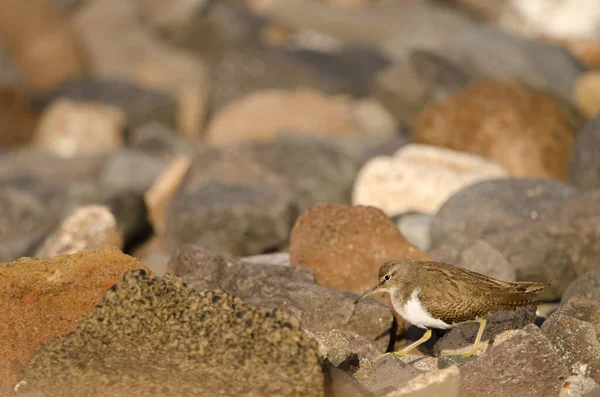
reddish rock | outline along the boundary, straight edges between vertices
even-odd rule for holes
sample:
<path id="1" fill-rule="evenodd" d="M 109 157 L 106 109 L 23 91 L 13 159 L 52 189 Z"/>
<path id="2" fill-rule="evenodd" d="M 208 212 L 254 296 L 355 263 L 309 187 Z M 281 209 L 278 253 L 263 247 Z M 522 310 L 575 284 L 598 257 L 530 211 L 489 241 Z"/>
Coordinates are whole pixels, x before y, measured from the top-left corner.
<path id="1" fill-rule="evenodd" d="M 560 102 L 548 94 L 517 83 L 486 80 L 474 80 L 463 90 L 442 101 L 430 104 L 420 113 L 415 124 L 415 142 L 440 146 L 460 151 L 470 152 L 496 161 L 514 176 L 548 177 L 563 181 L 567 180 L 568 163 L 574 140 L 573 127 L 567 111 Z"/>
<path id="2" fill-rule="evenodd" d="M 0 264 L 0 393 L 7 391 L 17 383 L 19 372 L 39 344 L 47 339 L 66 334 L 74 330 L 77 324 L 89 314 L 107 290 L 120 281 L 126 272 L 133 269 L 145 269 L 144 265 L 136 259 L 124 254 L 116 248 L 107 248 L 94 251 L 81 252 L 71 255 L 61 255 L 47 261 L 31 258 L 22 258 L 17 261 Z"/>
<path id="3" fill-rule="evenodd" d="M 291 265 L 307 268 L 314 272 L 318 283 L 328 287 L 360 294 L 376 283 L 379 268 L 385 260 L 405 258 L 431 260 L 430 256 L 409 243 L 383 211 L 375 207 L 321 204 L 311 207 L 298 218 L 291 232 L 289 253 Z"/>
<path id="4" fill-rule="evenodd" d="M 38 117 L 31 107 L 29 101 L 25 95 L 9 87 L 0 87 L 0 147 L 25 144 L 31 141 Z"/>

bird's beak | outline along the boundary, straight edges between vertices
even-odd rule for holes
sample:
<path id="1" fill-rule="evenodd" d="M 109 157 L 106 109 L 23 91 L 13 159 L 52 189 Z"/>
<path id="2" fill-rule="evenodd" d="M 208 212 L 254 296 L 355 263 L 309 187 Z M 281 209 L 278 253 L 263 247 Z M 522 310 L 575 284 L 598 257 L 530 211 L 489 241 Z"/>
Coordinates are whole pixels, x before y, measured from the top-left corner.
<path id="1" fill-rule="evenodd" d="M 358 298 L 355 300 L 354 304 L 358 304 L 361 301 L 367 297 L 376 293 L 380 291 L 380 287 L 379 285 L 375 285 L 375 286 L 371 288 L 365 292 Z"/>

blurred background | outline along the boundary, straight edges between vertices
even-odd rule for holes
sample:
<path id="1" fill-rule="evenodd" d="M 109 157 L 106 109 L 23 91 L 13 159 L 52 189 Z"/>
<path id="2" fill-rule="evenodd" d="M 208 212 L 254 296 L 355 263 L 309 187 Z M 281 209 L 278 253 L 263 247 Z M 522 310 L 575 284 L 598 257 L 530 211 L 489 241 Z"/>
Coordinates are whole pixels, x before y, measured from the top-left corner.
<path id="1" fill-rule="evenodd" d="M 455 191 L 477 180 L 508 176 L 547 178 L 570 183 L 584 190 L 600 187 L 596 144 L 574 144 L 577 134 L 600 109 L 600 6 L 589 0 L 0 0 L 0 261 L 7 262 L 29 254 L 45 258 L 105 244 L 115 245 L 140 258 L 160 275 L 176 245 L 196 242 L 216 251 L 241 256 L 287 251 L 290 231 L 300 213 L 319 203 L 375 205 L 398 223 L 409 240 L 423 250 L 429 249 L 428 225 L 432 216 Z"/>

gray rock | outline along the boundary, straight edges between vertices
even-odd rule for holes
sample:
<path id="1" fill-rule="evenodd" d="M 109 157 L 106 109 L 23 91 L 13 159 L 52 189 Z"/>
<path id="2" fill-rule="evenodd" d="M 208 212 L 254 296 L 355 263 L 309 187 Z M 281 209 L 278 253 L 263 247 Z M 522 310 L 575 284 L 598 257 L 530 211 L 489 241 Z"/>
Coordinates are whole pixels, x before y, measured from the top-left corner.
<path id="1" fill-rule="evenodd" d="M 583 375 L 589 376 L 597 382 L 600 381 L 600 338 L 597 333 L 600 328 L 600 302 L 582 297 L 573 297 L 553 313 L 542 325 L 541 329 L 552 343 L 566 364 L 575 371 Z"/>
<path id="2" fill-rule="evenodd" d="M 457 192 L 448 200 L 443 205 L 433 219 L 431 231 L 432 247 L 434 248 L 444 240 L 451 240 L 454 248 L 461 250 L 471 243 L 474 238 L 478 238 L 487 233 L 504 231 L 514 226 L 519 225 L 522 221 L 536 219 L 546 212 L 561 206 L 580 192 L 571 185 L 548 179 L 538 178 L 503 178 L 475 183 Z"/>
<path id="3" fill-rule="evenodd" d="M 194 192 L 177 196 L 171 204 L 167 221 L 167 234 L 172 235 L 177 244 L 197 242 L 216 251 L 244 256 L 262 253 L 277 248 L 286 243 L 291 229 L 298 214 L 294 199 L 287 190 L 271 186 L 251 185 L 210 182 L 200 187 Z"/>
<path id="4" fill-rule="evenodd" d="M 34 98 L 34 104 L 41 108 L 45 107 L 53 100 L 60 97 L 73 100 L 96 101 L 115 106 L 123 110 L 127 116 L 127 127 L 132 128 L 153 121 L 159 122 L 169 126 L 173 126 L 177 104 L 175 99 L 168 94 L 139 87 L 130 82 L 112 79 L 100 79 L 84 77 L 85 78 L 76 78 L 68 80 L 41 96 Z"/>
<path id="5" fill-rule="evenodd" d="M 256 306 L 271 309 L 276 308 L 290 312 L 300 320 L 302 327 L 312 332 L 326 332 L 334 329 L 352 331 L 368 340 L 381 352 L 385 351 L 389 342 L 389 333 L 393 320 L 393 316 L 389 308 L 383 303 L 375 300 L 365 301 L 365 305 L 353 305 L 358 295 L 317 285 L 313 273 L 306 269 L 292 266 L 269 265 L 254 263 L 250 264 L 224 256 L 214 254 L 203 247 L 185 244 L 177 248 L 169 263 L 169 272 L 181 277 L 191 287 L 199 291 L 209 289 L 220 288 Z"/>
<path id="6" fill-rule="evenodd" d="M 576 134 L 575 142 L 571 154 L 569 166 L 569 182 L 583 190 L 590 190 L 600 188 L 600 115 L 598 115 L 587 122 L 583 129 Z"/>
<path id="7" fill-rule="evenodd" d="M 290 258 L 288 252 L 281 252 L 277 253 L 265 254 L 248 256 L 240 258 L 241 261 L 248 263 L 264 264 L 273 265 L 286 266 L 290 266 Z"/>
<path id="8" fill-rule="evenodd" d="M 597 269 L 584 273 L 571 282 L 561 297 L 561 304 L 565 303 L 571 298 L 575 296 L 582 296 L 594 300 L 600 301 L 600 269 Z"/>
<path id="9" fill-rule="evenodd" d="M 108 159 L 100 174 L 99 183 L 113 190 L 128 190 L 143 194 L 161 174 L 165 168 L 166 164 L 162 161 L 148 154 L 137 150 L 125 149 L 112 154 Z"/>
<path id="10" fill-rule="evenodd" d="M 152 156 L 166 161 L 170 160 L 178 154 L 192 156 L 192 149 L 189 143 L 187 142 L 175 131 L 158 122 L 149 122 L 132 129 L 128 136 L 128 147 L 134 150 L 138 150 Z"/>
<path id="11" fill-rule="evenodd" d="M 394 216 L 392 220 L 397 224 L 400 231 L 410 242 L 422 251 L 427 251 L 430 247 L 431 244 L 430 239 L 430 234 L 431 224 L 433 220 L 433 215 L 429 214 L 417 213 L 411 212 Z"/>
<path id="12" fill-rule="evenodd" d="M 535 396 L 556 396 L 569 374 L 568 370 L 548 338 L 535 325 L 529 324 L 516 335 L 497 346 L 493 347 L 477 359 L 469 362 L 461 367 L 461 397 L 476 397 Z"/>
<path id="13" fill-rule="evenodd" d="M 592 379 L 584 375 L 579 374 L 568 377 L 562 387 L 558 397 L 588 397 L 588 393 L 593 393 L 591 391 L 600 392 L 600 385 Z"/>
<path id="14" fill-rule="evenodd" d="M 226 397 L 240 395 L 256 397 L 270 395 L 295 397 L 306 396 L 322 397 L 324 393 L 324 375 L 318 359 L 317 343 L 302 331 L 296 318 L 282 311 L 258 309 L 222 291 L 208 291 L 196 292 L 186 286 L 180 278 L 167 275 L 161 278 L 152 277 L 142 270 L 134 270 L 126 274 L 121 282 L 109 290 L 88 317 L 79 322 L 76 329 L 66 335 L 50 339 L 40 345 L 23 370 L 24 383 L 19 389 L 18 395 L 36 389 L 48 395 L 66 397 L 103 395 L 109 397 L 136 395 L 173 396 L 181 395 Z"/>
<path id="15" fill-rule="evenodd" d="M 384 396 L 402 386 L 422 372 L 391 355 L 386 355 L 375 362 L 372 374 L 367 378 L 361 382 L 375 397 Z"/>

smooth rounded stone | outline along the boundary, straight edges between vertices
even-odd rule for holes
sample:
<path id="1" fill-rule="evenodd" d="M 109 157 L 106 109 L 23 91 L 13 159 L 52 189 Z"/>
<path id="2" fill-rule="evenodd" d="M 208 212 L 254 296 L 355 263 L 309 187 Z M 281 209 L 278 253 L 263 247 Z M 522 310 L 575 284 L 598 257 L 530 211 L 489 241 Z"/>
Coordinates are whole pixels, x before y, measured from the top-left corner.
<path id="1" fill-rule="evenodd" d="M 167 126 L 173 126 L 175 122 L 176 104 L 176 99 L 165 93 L 145 88 L 123 79 L 111 78 L 106 77 L 102 78 L 85 77 L 85 78 L 70 79 L 34 99 L 36 106 L 44 108 L 57 99 L 61 98 L 76 102 L 85 101 L 98 102 L 118 108 L 125 113 L 127 128 L 131 129 L 152 121 L 161 123 Z"/>
<path id="2" fill-rule="evenodd" d="M 353 204 L 374 206 L 382 209 L 389 217 L 405 212 L 414 211 L 432 214 L 437 212 L 440 206 L 455 193 L 465 187 L 479 181 L 509 176 L 506 170 L 497 164 L 474 155 L 438 147 L 416 144 L 408 144 L 400 149 L 391 157 L 376 157 L 363 165 L 356 177 L 353 190 Z"/>
<path id="3" fill-rule="evenodd" d="M 460 386 L 460 368 L 455 365 L 448 368 L 434 371 L 430 371 L 419 374 L 410 380 L 404 385 L 392 392 L 384 396 L 387 397 L 457 397 L 462 396 Z"/>
<path id="4" fill-rule="evenodd" d="M 215 253 L 201 246 L 185 244 L 177 248 L 167 266 L 167 272 L 183 278 L 187 285 L 198 291 L 209 290 L 219 288 L 244 300 L 250 304 L 268 309 L 276 308 L 290 312 L 299 319 L 302 327 L 312 332 L 326 332 L 334 329 L 351 331 L 365 338 L 381 352 L 385 351 L 390 341 L 389 334 L 393 321 L 393 316 L 389 308 L 380 302 L 371 299 L 364 307 L 353 305 L 358 295 L 329 288 L 316 284 L 314 274 L 308 270 L 303 268 L 260 263 L 247 263 L 242 260 Z"/>
<path id="5" fill-rule="evenodd" d="M 174 157 L 181 155 L 192 155 L 192 146 L 180 136 L 177 132 L 158 122 L 148 122 L 132 129 L 128 134 L 128 147 L 134 150 L 138 150 L 157 158 L 164 160 L 170 160 Z"/>
<path id="6" fill-rule="evenodd" d="M 144 268 L 142 263 L 113 247 L 91 251 L 84 251 L 69 255 L 62 255 L 49 260 L 40 260 L 36 258 L 23 258 L 14 262 L 0 264 L 0 323 L 7 326 L 0 327 L 0 392 L 10 390 L 20 378 L 20 371 L 41 342 L 71 332 L 94 308 L 108 288 L 120 281 L 124 273 L 130 270 Z"/>
<path id="7" fill-rule="evenodd" d="M 573 97 L 573 88 L 577 79 L 585 69 L 567 50 L 559 46 L 516 36 L 490 24 L 479 24 L 466 27 L 448 40 L 447 44 L 439 53 L 473 76 L 484 77 L 502 80 L 515 80 L 549 92 L 560 98 L 571 101 Z"/>
<path id="8" fill-rule="evenodd" d="M 256 397 L 266 395 L 324 397 L 324 376 L 318 358 L 317 343 L 302 331 L 296 317 L 282 311 L 259 309 L 234 296 L 221 291 L 192 291 L 180 278 L 169 275 L 158 278 L 142 270 L 134 270 L 126 274 L 121 282 L 109 290 L 87 318 L 80 322 L 74 332 L 42 343 L 28 362 L 23 372 L 24 385 L 19 391 L 39 390 L 57 396 L 95 395 L 101 389 L 104 396 L 143 395 L 151 394 L 157 396 L 196 395 L 226 396 L 243 395 Z"/>
<path id="9" fill-rule="evenodd" d="M 517 280 L 515 267 L 505 258 L 501 252 L 484 240 L 479 240 L 461 252 L 457 262 L 464 268 L 504 281 L 512 282 Z M 434 257 L 436 256 L 431 252 Z"/>
<path id="10" fill-rule="evenodd" d="M 23 256 L 31 254 L 35 247 L 58 222 L 57 214 L 51 212 L 45 202 L 39 199 L 27 189 L 24 189 L 6 184 L 0 188 L 0 262 L 6 262 L 15 260 Z"/>
<path id="11" fill-rule="evenodd" d="M 592 118 L 600 113 L 600 94 L 598 93 L 600 90 L 600 72 L 596 71 L 590 71 L 582 74 L 575 83 L 574 90 L 574 101 L 580 111 L 588 118 Z"/>
<path id="12" fill-rule="evenodd" d="M 13 88 L 6 86 L 0 82 L 0 148 L 8 147 L 21 146 L 29 143 L 33 136 L 38 119 L 38 115 L 32 108 L 29 100 L 24 93 Z"/>
<path id="13" fill-rule="evenodd" d="M 552 396 L 557 395 L 565 379 L 569 376 L 570 372 L 548 338 L 543 334 L 537 326 L 529 324 L 508 340 L 490 349 L 483 355 L 463 365 L 460 370 L 461 386 L 460 384 L 461 396 L 468 397 L 482 396 L 491 397 L 501 397 L 512 395 Z"/>
<path id="14" fill-rule="evenodd" d="M 431 257 L 413 246 L 381 210 L 370 206 L 358 206 L 322 204 L 311 207 L 299 216 L 291 232 L 289 253 L 291 265 L 308 269 L 314 272 L 318 283 L 328 287 L 360 294 L 375 284 L 379 269 L 385 260 L 404 258 L 427 260 Z"/>
<path id="15" fill-rule="evenodd" d="M 51 103 L 44 111 L 34 134 L 33 143 L 36 147 L 67 157 L 93 152 L 111 151 L 119 149 L 124 145 L 124 132 L 126 116 L 119 108 L 101 103 L 76 101 L 60 98 Z"/>
<path id="16" fill-rule="evenodd" d="M 239 259 L 245 263 L 266 264 L 271 265 L 286 266 L 290 266 L 289 253 L 285 252 L 280 252 L 276 253 L 265 254 L 246 256 Z"/>
<path id="17" fill-rule="evenodd" d="M 569 182 L 582 190 L 590 190 L 600 188 L 600 114 L 589 121 L 582 130 L 577 133 L 574 145 L 571 154 L 569 166 Z"/>
<path id="18" fill-rule="evenodd" d="M 571 298 L 554 312 L 541 326 L 542 331 L 552 343 L 566 364 L 583 375 L 591 377 L 596 382 L 600 382 L 600 339 L 597 331 L 600 326 L 600 302 L 582 297 L 576 296 Z"/>
<path id="19" fill-rule="evenodd" d="M 423 372 L 402 361 L 391 355 L 387 355 L 374 362 L 372 373 L 365 379 L 361 381 L 362 385 L 366 387 L 375 396 L 387 396 L 395 390 Z"/>
<path id="20" fill-rule="evenodd" d="M 567 179 L 568 164 L 574 140 L 574 123 L 566 109 L 558 100 L 546 93 L 516 82 L 497 81 L 483 79 L 471 81 L 465 89 L 452 95 L 444 100 L 428 104 L 419 115 L 416 121 L 414 133 L 415 143 L 434 145 L 478 155 L 496 162 L 508 171 L 510 175 L 524 177 L 544 177 L 563 181 Z"/>
<path id="21" fill-rule="evenodd" d="M 111 154 L 100 173 L 98 183 L 106 187 L 117 191 L 122 190 L 128 190 L 143 194 L 159 177 L 166 167 L 166 163 L 162 160 L 140 151 L 129 149 L 124 149 Z"/>
<path id="22" fill-rule="evenodd" d="M 71 254 L 84 250 L 88 251 L 105 247 L 115 247 L 121 249 L 123 248 L 123 237 L 121 233 L 118 229 L 116 219 L 107 206 L 91 205 L 78 208 L 66 218 L 52 234 L 46 237 L 45 240 L 37 250 L 35 257 L 42 259 L 49 259 L 58 255 Z"/>
<path id="23" fill-rule="evenodd" d="M 535 220 L 547 211 L 558 208 L 580 193 L 574 186 L 556 181 L 542 178 L 504 178 L 475 183 L 457 192 L 444 203 L 433 219 L 431 230 L 432 247 L 434 248 L 444 240 L 456 235 L 455 248 L 461 248 L 460 242 L 466 236 L 474 238 L 478 238 L 489 232 L 507 230 L 525 220 Z"/>
<path id="24" fill-rule="evenodd" d="M 415 212 L 409 212 L 401 214 L 392 217 L 391 219 L 398 227 L 400 231 L 406 238 L 412 244 L 422 251 L 428 251 L 430 247 L 430 230 L 433 217 L 431 214 L 426 214 Z"/>
<path id="25" fill-rule="evenodd" d="M 600 269 L 596 269 L 582 274 L 570 283 L 561 298 L 561 304 L 566 303 L 571 298 L 575 296 L 582 296 L 591 299 L 600 301 Z"/>
<path id="26" fill-rule="evenodd" d="M 176 197 L 171 204 L 166 225 L 166 233 L 172 235 L 178 244 L 197 242 L 216 251 L 242 256 L 262 253 L 276 248 L 286 243 L 291 228 L 298 213 L 294 198 L 287 190 L 269 186 L 209 182 L 193 192 Z"/>

